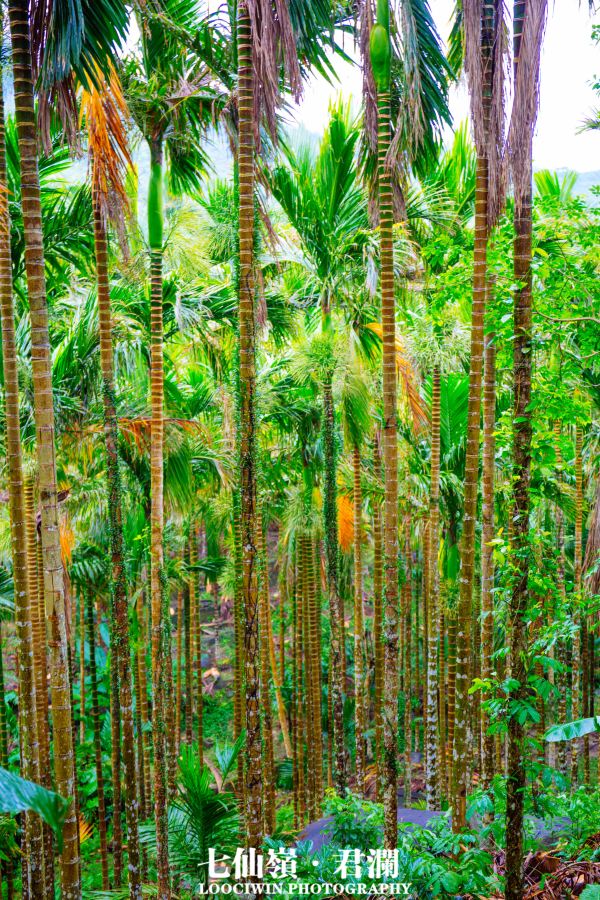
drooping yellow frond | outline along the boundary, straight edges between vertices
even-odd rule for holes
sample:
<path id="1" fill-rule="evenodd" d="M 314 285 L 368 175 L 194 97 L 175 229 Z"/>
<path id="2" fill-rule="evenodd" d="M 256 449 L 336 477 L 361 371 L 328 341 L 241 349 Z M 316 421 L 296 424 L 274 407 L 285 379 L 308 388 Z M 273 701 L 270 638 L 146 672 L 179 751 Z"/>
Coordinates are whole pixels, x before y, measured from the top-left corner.
<path id="1" fill-rule="evenodd" d="M 353 546 L 354 534 L 354 513 L 352 501 L 347 494 L 338 493 L 337 498 L 338 526 L 338 535 L 340 548 L 344 552 L 349 552 Z"/>
<path id="2" fill-rule="evenodd" d="M 80 815 L 78 820 L 79 832 L 79 841 L 80 845 L 87 841 L 92 837 L 94 832 L 93 825 Z"/>
<path id="3" fill-rule="evenodd" d="M 99 87 L 83 90 L 81 100 L 81 119 L 87 128 L 89 151 L 91 163 L 92 190 L 95 201 L 99 203 L 103 214 L 108 217 L 115 212 L 115 203 L 122 209 L 128 206 L 128 196 L 126 188 L 127 174 L 132 165 L 127 136 L 126 123 L 128 119 L 128 112 L 120 81 L 116 72 L 113 68 L 108 81 L 99 71 L 97 82 Z"/>
<path id="4" fill-rule="evenodd" d="M 400 388 L 409 406 L 415 431 L 419 431 L 428 425 L 428 413 L 418 389 L 418 375 L 414 368 L 401 337 L 397 333 L 395 342 L 396 348 L 396 365 Z M 378 322 L 366 323 L 366 327 L 382 339 L 382 325 Z"/>
<path id="5" fill-rule="evenodd" d="M 72 554 L 75 544 L 75 535 L 68 519 L 62 518 L 59 525 L 59 531 L 61 554 L 63 565 L 66 566 L 71 564 Z"/>

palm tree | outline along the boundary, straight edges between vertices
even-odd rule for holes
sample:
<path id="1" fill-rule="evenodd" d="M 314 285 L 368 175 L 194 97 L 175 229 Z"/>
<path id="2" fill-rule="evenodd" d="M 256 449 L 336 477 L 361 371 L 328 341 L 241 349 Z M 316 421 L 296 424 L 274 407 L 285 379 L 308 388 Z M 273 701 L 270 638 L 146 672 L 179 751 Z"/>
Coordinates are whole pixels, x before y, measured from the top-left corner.
<path id="1" fill-rule="evenodd" d="M 7 192 L 2 192 L 0 199 L 0 310 L 6 429 L 6 452 L 9 475 L 9 502 L 15 602 L 15 625 L 18 653 L 20 727 L 19 734 L 24 778 L 31 781 L 39 781 L 39 746 L 36 717 L 36 689 L 34 673 L 32 631 L 32 600 L 28 576 L 27 547 L 20 421 L 19 391 L 10 245 L 10 223 Z M 44 860 L 41 821 L 30 814 L 26 816 L 27 867 L 31 897 L 42 898 L 44 890 Z M 0 183 L 7 185 L 3 92 L 0 88 Z"/>
<path id="2" fill-rule="evenodd" d="M 397 840 L 397 727 L 398 655 L 398 483 L 396 344 L 395 303 L 393 264 L 393 214 L 391 180 L 387 159 L 390 147 L 391 133 L 390 83 L 391 71 L 390 11 L 388 0 L 379 0 L 377 7 L 377 21 L 372 29 L 370 38 L 371 64 L 377 90 L 378 128 L 378 195 L 379 215 L 381 308 L 383 359 L 383 434 L 384 482 L 385 486 L 383 526 L 384 566 L 384 711 L 383 796 L 385 819 L 384 841 L 386 847 L 395 847 Z"/>
<path id="3" fill-rule="evenodd" d="M 475 205 L 475 233 L 471 331 L 469 414 L 467 428 L 467 451 L 466 462 L 458 617 L 462 625 L 457 643 L 455 723 L 453 757 L 453 828 L 459 830 L 466 825 L 466 783 L 469 748 L 467 738 L 469 697 L 468 692 L 471 645 L 470 622 L 473 600 L 475 552 L 475 533 L 479 476 L 481 397 L 483 372 L 484 327 L 487 273 L 487 247 L 490 230 L 500 210 L 501 198 L 500 176 L 503 135 L 503 25 L 502 4 L 493 0 L 475 0 L 464 5 L 465 66 L 469 80 L 472 116 L 477 154 Z"/>
<path id="4" fill-rule="evenodd" d="M 530 410 L 532 371 L 532 140 L 537 115 L 538 83 L 541 47 L 547 4 L 546 0 L 516 0 L 513 14 L 514 100 L 508 137 L 509 155 L 515 193 L 514 233 L 514 275 L 516 287 L 514 295 L 513 387 L 514 393 L 513 420 L 513 523 L 512 546 L 515 574 L 508 607 L 509 649 L 511 664 L 511 678 L 516 686 L 510 695 L 517 702 L 527 697 L 527 626 L 525 621 L 528 593 L 529 558 L 529 526 L 532 423 Z M 524 753 L 525 728 L 517 715 L 511 715 L 508 727 L 506 889 L 507 900 L 522 898 L 523 820 L 525 776 Z"/>
<path id="5" fill-rule="evenodd" d="M 397 415 L 396 336 L 393 245 L 394 195 L 402 197 L 402 189 L 398 182 L 394 154 L 400 147 L 415 162 L 431 159 L 435 128 L 448 114 L 446 100 L 446 82 L 448 71 L 426 0 L 410 0 L 403 12 L 402 29 L 396 30 L 394 44 L 391 39 L 389 0 L 377 0 L 376 22 L 372 24 L 371 3 L 365 3 L 365 32 L 369 33 L 370 59 L 365 59 L 365 81 L 367 104 L 366 122 L 376 122 L 376 134 L 367 135 L 377 155 L 377 180 L 380 250 L 380 281 L 383 361 L 383 447 L 385 492 L 383 524 L 384 590 L 384 717 L 383 796 L 385 813 L 384 840 L 386 847 L 395 847 L 397 840 L 397 718 L 399 622 L 398 617 L 398 460 Z M 401 76 L 410 103 L 403 105 L 392 143 L 392 67 L 398 76 L 394 58 L 397 53 L 402 60 Z M 372 98 L 376 96 L 377 110 L 373 110 Z"/>
<path id="6" fill-rule="evenodd" d="M 51 650 L 50 659 L 51 689 L 54 732 L 54 755 L 57 791 L 65 798 L 75 798 L 75 777 L 67 647 L 65 597 L 58 524 L 54 423 L 50 348 L 42 234 L 40 191 L 37 154 L 37 137 L 29 24 L 29 4 L 20 0 L 12 0 L 8 7 L 12 42 L 16 123 L 19 142 L 21 174 L 21 193 L 24 222 L 26 269 L 31 326 L 31 346 L 42 518 L 42 540 L 45 602 Z M 63 847 L 60 857 L 61 890 L 64 900 L 77 900 L 80 894 L 80 859 L 75 804 L 72 803 L 63 830 Z"/>
<path id="7" fill-rule="evenodd" d="M 357 793 L 363 796 L 366 770 L 366 742 L 365 737 L 367 726 L 364 617 L 363 610 L 363 553 L 364 533 L 362 523 L 363 510 L 361 477 L 362 473 L 362 460 L 361 451 L 368 435 L 371 417 L 369 386 L 364 373 L 359 370 L 350 372 L 343 382 L 341 404 L 345 438 L 352 456 L 353 480 L 354 584 L 354 684 L 355 706 L 356 774 Z"/>
<path id="8" fill-rule="evenodd" d="M 127 826 L 128 880 L 132 900 L 141 898 L 141 879 L 138 836 L 139 803 L 137 793 L 137 784 L 130 656 L 130 640 L 124 564 L 121 482 L 118 453 L 118 433 L 114 376 L 111 308 L 108 257 L 107 223 L 112 210 L 114 216 L 114 197 L 118 198 L 122 206 L 127 204 L 124 182 L 127 170 L 131 164 L 123 120 L 126 110 L 119 83 L 114 73 L 109 83 L 104 83 L 102 93 L 95 89 L 84 93 L 82 104 L 87 120 L 92 177 L 92 195 L 100 341 L 105 438 L 112 569 L 111 576 L 112 604 L 116 618 L 111 646 L 118 670 L 120 718 L 123 724 L 123 757 L 125 776 L 125 802 Z M 113 739 L 119 736 L 118 728 L 113 728 Z M 119 817 L 120 811 L 117 807 L 114 814 Z"/>
<path id="9" fill-rule="evenodd" d="M 240 597 L 244 618 L 244 645 L 246 728 L 246 765 L 245 778 L 247 842 L 250 847 L 260 847 L 262 829 L 259 646 L 259 604 L 258 576 L 256 444 L 256 416 L 255 407 L 256 373 L 255 365 L 256 329 L 254 306 L 255 174 L 256 137 L 261 123 L 265 121 L 272 138 L 276 136 L 276 113 L 281 100 L 280 59 L 284 70 L 285 78 L 296 100 L 301 92 L 301 61 L 308 63 L 323 58 L 322 40 L 330 20 L 330 4 L 295 0 L 277 4 L 271 0 L 239 0 L 236 25 L 238 113 L 236 167 L 238 189 L 239 239 L 238 296 L 239 358 L 239 413 L 238 446 L 240 465 L 240 513 L 241 569 Z"/>
<path id="10" fill-rule="evenodd" d="M 481 577 L 481 616 L 482 680 L 490 679 L 492 675 L 493 633 L 493 610 L 494 565 L 492 540 L 494 536 L 495 421 L 496 417 L 496 356 L 495 337 L 493 333 L 488 333 L 485 338 L 484 362 L 483 425 L 482 500 Z M 482 709 L 482 765 L 484 786 L 489 788 L 494 771 L 494 736 L 488 733 L 488 717 Z"/>
<path id="11" fill-rule="evenodd" d="M 365 198 L 356 171 L 355 152 L 359 134 L 358 124 L 351 119 L 349 107 L 340 103 L 332 108 L 329 123 L 317 154 L 307 147 L 285 151 L 287 165 L 276 167 L 269 177 L 271 189 L 298 234 L 306 258 L 307 278 L 305 303 L 317 300 L 321 313 L 321 335 L 313 345 L 314 364 L 318 370 L 323 407 L 324 487 L 323 510 L 328 593 L 331 622 L 331 653 L 335 766 L 335 781 L 338 791 L 343 792 L 346 782 L 343 721 L 343 610 L 338 581 L 337 469 L 335 446 L 335 414 L 333 392 L 333 380 L 336 366 L 333 310 L 340 305 L 352 306 L 350 285 L 356 286 L 352 274 L 367 239 L 368 218 Z M 329 351 L 331 367 L 319 364 L 318 354 L 325 358 Z"/>
<path id="12" fill-rule="evenodd" d="M 129 108 L 150 149 L 150 176 L 148 196 L 148 239 L 150 262 L 150 312 L 151 488 L 151 591 L 154 770 L 154 798 L 157 835 L 157 857 L 159 896 L 162 900 L 170 898 L 168 851 L 167 786 L 166 668 L 170 634 L 167 616 L 168 600 L 165 585 L 163 537 L 164 525 L 164 393 L 163 320 L 164 186 L 165 149 L 170 157 L 170 184 L 174 190 L 198 188 L 206 160 L 200 142 L 202 134 L 210 119 L 209 103 L 215 99 L 206 82 L 206 70 L 196 55 L 188 51 L 180 42 L 179 32 L 194 29 L 197 12 L 195 0 L 183 3 L 172 0 L 164 5 L 164 16 L 154 16 L 142 22 L 142 59 L 128 59 L 124 75 Z"/>

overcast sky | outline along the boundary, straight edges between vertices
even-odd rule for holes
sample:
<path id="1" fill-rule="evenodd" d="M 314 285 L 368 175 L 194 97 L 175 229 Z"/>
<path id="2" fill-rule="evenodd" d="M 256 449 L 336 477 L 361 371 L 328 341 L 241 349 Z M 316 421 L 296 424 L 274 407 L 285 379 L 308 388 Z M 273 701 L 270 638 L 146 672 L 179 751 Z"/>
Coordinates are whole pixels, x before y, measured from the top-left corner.
<path id="1" fill-rule="evenodd" d="M 582 172 L 600 169 L 600 132 L 577 134 L 577 128 L 596 102 L 590 84 L 596 75 L 600 78 L 600 47 L 593 44 L 591 38 L 592 24 L 600 24 L 600 13 L 590 17 L 587 0 L 550 0 L 550 12 L 544 41 L 541 76 L 540 112 L 534 146 L 534 163 L 536 168 L 569 168 Z M 359 98 L 361 89 L 361 74 L 357 67 L 337 63 L 341 84 L 332 87 L 322 79 L 313 79 L 307 87 L 304 98 L 295 115 L 296 121 L 311 131 L 321 132 L 327 119 L 328 104 L 339 92 Z M 431 0 L 431 8 L 441 35 L 446 37 L 453 4 L 452 0 Z M 467 117 L 469 107 L 464 86 L 452 90 L 451 108 L 456 123 Z"/>

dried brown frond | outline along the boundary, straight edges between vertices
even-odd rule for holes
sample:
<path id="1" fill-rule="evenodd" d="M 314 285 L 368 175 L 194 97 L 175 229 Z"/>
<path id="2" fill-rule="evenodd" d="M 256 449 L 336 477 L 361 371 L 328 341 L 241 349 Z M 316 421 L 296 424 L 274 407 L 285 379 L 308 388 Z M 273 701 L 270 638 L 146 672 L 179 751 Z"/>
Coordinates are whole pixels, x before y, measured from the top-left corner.
<path id="1" fill-rule="evenodd" d="M 373 0 L 362 0 L 358 15 L 359 39 L 360 57 L 362 61 L 364 117 L 364 132 L 369 148 L 376 155 L 378 146 L 378 128 L 377 93 L 371 67 L 369 45 L 370 35 L 374 20 L 374 7 Z"/>
<path id="2" fill-rule="evenodd" d="M 354 537 L 354 514 L 353 503 L 348 495 L 340 492 L 337 497 L 338 529 L 338 534 L 340 549 L 344 552 L 348 553 L 352 549 Z"/>
<path id="3" fill-rule="evenodd" d="M 70 522 L 67 517 L 61 517 L 59 524 L 59 536 L 62 562 L 65 567 L 71 563 L 73 550 L 75 545 L 75 536 L 72 528 Z"/>
<path id="4" fill-rule="evenodd" d="M 505 84 L 508 55 L 507 48 L 504 0 L 463 0 L 464 41 L 465 45 L 465 70 L 469 85 L 471 116 L 477 152 L 488 160 L 488 223 L 491 228 L 495 224 L 504 202 L 506 187 L 506 168 L 504 163 L 505 125 Z"/>
<path id="5" fill-rule="evenodd" d="M 80 119 L 87 126 L 89 154 L 91 167 L 92 195 L 106 221 L 110 220 L 118 226 L 123 220 L 123 212 L 128 210 L 129 205 L 126 184 L 127 174 L 132 165 L 127 136 L 127 123 L 129 116 L 121 85 L 116 71 L 112 70 L 108 81 L 98 72 L 98 86 L 82 90 Z"/>
<path id="6" fill-rule="evenodd" d="M 400 335 L 396 335 L 396 364 L 399 381 L 399 386 L 411 412 L 413 428 L 416 433 L 428 426 L 428 415 L 427 410 L 418 388 L 418 376 Z M 372 322 L 364 326 L 382 338 L 382 327 L 380 322 Z"/>
<path id="7" fill-rule="evenodd" d="M 520 38 L 516 41 L 514 65 L 514 98 L 508 134 L 508 151 L 514 189 L 516 214 L 520 214 L 524 201 L 530 196 L 532 173 L 532 143 L 538 108 L 541 46 L 547 14 L 547 0 L 528 0 L 525 4 Z"/>
<path id="8" fill-rule="evenodd" d="M 259 138 L 258 130 L 261 117 L 265 120 L 272 138 L 276 140 L 277 126 L 276 114 L 282 102 L 280 84 L 280 70 L 282 66 L 293 97 L 298 102 L 302 93 L 302 82 L 295 38 L 286 0 L 247 0 L 252 36 L 253 62 L 255 77 L 256 138 Z"/>

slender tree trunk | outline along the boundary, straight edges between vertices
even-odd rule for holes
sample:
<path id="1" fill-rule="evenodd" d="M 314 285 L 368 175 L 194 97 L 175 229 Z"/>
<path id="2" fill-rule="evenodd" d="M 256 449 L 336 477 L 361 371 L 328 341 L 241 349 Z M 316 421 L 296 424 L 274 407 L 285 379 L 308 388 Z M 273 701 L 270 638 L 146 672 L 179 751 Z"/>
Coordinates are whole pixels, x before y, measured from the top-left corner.
<path id="1" fill-rule="evenodd" d="M 582 439 L 580 426 L 575 426 L 575 478 L 576 486 L 575 508 L 573 598 L 574 615 L 577 632 L 573 642 L 572 670 L 573 674 L 572 689 L 572 718 L 576 719 L 587 715 L 587 699 L 586 682 L 588 657 L 587 646 L 587 630 L 584 626 L 585 622 L 585 614 L 581 606 L 582 556 L 582 526 L 583 494 L 582 459 Z M 571 773 L 572 788 L 576 788 L 578 776 L 578 764 L 582 749 L 584 760 L 584 781 L 586 776 L 586 758 L 589 771 L 589 738 L 583 742 L 578 741 L 573 745 Z M 583 684 L 583 703 L 580 697 L 580 688 Z M 580 678 L 580 668 L 583 674 Z"/>
<path id="2" fill-rule="evenodd" d="M 510 697 L 514 701 L 522 701 L 528 696 L 527 677 L 527 626 L 525 620 L 528 596 L 528 582 L 530 562 L 529 533 L 532 427 L 530 410 L 533 354 L 532 335 L 532 139 L 535 117 L 521 126 L 528 129 L 527 136 L 528 146 L 517 162 L 515 176 L 514 252 L 514 278 L 516 286 L 514 294 L 513 389 L 513 532 L 512 553 L 514 573 L 512 590 L 508 605 L 509 649 L 512 681 L 518 685 Z M 523 828 L 525 773 L 525 727 L 514 714 L 509 718 L 508 731 L 506 840 L 506 900 L 521 900 L 523 891 Z M 515 82 L 518 78 L 525 16 L 533 17 L 544 12 L 545 0 L 515 0 L 513 21 Z M 529 56 L 537 51 L 537 73 L 540 49 L 528 49 Z"/>
<path id="3" fill-rule="evenodd" d="M 24 504 L 26 528 L 28 576 L 31 604 L 35 683 L 36 713 L 36 720 L 39 748 L 40 783 L 49 790 L 52 786 L 50 752 L 48 673 L 46 645 L 45 612 L 42 580 L 38 571 L 39 565 L 40 548 L 38 545 L 33 476 L 26 476 L 24 483 Z M 49 826 L 43 824 L 45 884 L 45 900 L 51 900 L 54 896 L 54 864 L 53 833 Z"/>
<path id="4" fill-rule="evenodd" d="M 452 765 L 455 727 L 456 667 L 456 644 L 457 620 L 455 608 L 448 608 L 446 613 L 448 648 L 447 715 L 447 746 L 446 751 L 448 783 L 448 791 L 451 795 L 452 783 Z"/>
<path id="5" fill-rule="evenodd" d="M 323 385 L 324 496 L 323 501 L 324 531 L 327 585 L 331 623 L 330 652 L 330 663 L 332 670 L 333 748 L 334 770 L 334 782 L 337 792 L 343 795 L 347 783 L 346 760 L 343 720 L 344 674 L 345 670 L 344 623 L 343 609 L 338 580 L 338 542 L 336 462 L 334 406 L 331 379 Z M 324 313 L 324 331 L 329 330 L 329 310 Z"/>
<path id="6" fill-rule="evenodd" d="M 163 142 L 159 139 L 150 142 L 151 166 L 148 214 L 150 253 L 150 280 L 151 298 L 150 321 L 151 446 L 150 457 L 151 481 L 151 544 L 150 548 L 152 647 L 152 684 L 153 688 L 152 729 L 154 748 L 154 804 L 156 829 L 158 894 L 159 900 L 171 900 L 168 844 L 167 787 L 166 683 L 168 611 L 165 580 L 163 536 L 164 524 L 163 482 L 164 476 L 164 385 L 163 338 Z"/>
<path id="7" fill-rule="evenodd" d="M 296 584 L 294 594 L 294 660 L 293 697 L 294 719 L 294 743 L 296 758 L 294 783 L 296 800 L 296 820 L 299 827 L 305 823 L 306 805 L 304 769 L 304 730 L 303 689 L 303 601 L 306 582 L 305 557 L 298 548 L 298 563 L 299 577 Z"/>
<path id="8" fill-rule="evenodd" d="M 191 567 L 189 581 L 190 601 L 190 610 L 193 617 L 193 632 L 194 638 L 192 651 L 195 661 L 196 688 L 195 695 L 195 703 L 192 701 L 192 710 L 195 705 L 197 720 L 197 739 L 199 760 L 201 767 L 204 763 L 203 697 L 202 656 L 201 602 L 199 578 Z M 189 547 L 190 561 L 192 567 L 198 563 L 198 531 L 190 529 Z"/>
<path id="9" fill-rule="evenodd" d="M 85 596 L 85 602 L 87 625 L 87 636 L 90 659 L 89 665 L 91 686 L 91 698 L 92 702 L 91 711 L 93 730 L 98 807 L 98 827 L 100 843 L 100 858 L 103 890 L 109 890 L 108 848 L 107 843 L 106 810 L 103 771 L 102 764 L 101 731 L 101 723 L 98 696 L 98 687 L 94 623 L 94 607 L 92 594 L 88 592 Z M 82 604 L 84 599 L 82 594 Z"/>
<path id="10" fill-rule="evenodd" d="M 279 722 L 282 734 L 286 757 L 290 760 L 292 755 L 291 748 L 291 744 L 284 701 L 282 691 L 281 668 L 277 662 L 270 602 L 267 607 L 268 642 L 271 673 L 276 700 Z M 280 605 L 280 615 L 282 611 Z"/>
<path id="11" fill-rule="evenodd" d="M 405 567 L 405 580 L 402 587 L 401 598 L 403 637 L 402 643 L 403 659 L 403 677 L 404 711 L 403 721 L 404 737 L 404 771 L 403 775 L 404 797 L 404 806 L 410 808 L 412 804 L 412 772 L 411 749 L 412 711 L 412 690 L 410 664 L 411 658 L 412 588 L 412 575 L 410 565 L 410 519 L 407 519 L 405 526 L 405 545 L 404 549 Z"/>
<path id="12" fill-rule="evenodd" d="M 140 687 L 141 706 L 140 711 L 141 717 L 144 760 L 144 787 L 145 801 L 144 818 L 150 818 L 152 809 L 151 748 L 150 720 L 148 702 L 146 651 L 148 636 L 148 613 L 144 600 L 144 592 L 141 592 L 138 599 L 138 620 L 140 624 L 140 639 L 137 651 L 137 668 Z"/>
<path id="13" fill-rule="evenodd" d="M 457 831 L 466 827 L 467 772 L 469 755 L 468 719 L 470 699 L 468 694 L 471 647 L 471 621 L 475 555 L 477 500 L 479 476 L 479 457 L 484 320 L 486 289 L 487 257 L 488 159 L 480 153 L 477 158 L 475 212 L 475 238 L 468 416 L 464 495 L 463 529 L 461 543 L 460 589 L 458 611 L 454 748 L 453 759 L 453 829 Z"/>
<path id="14" fill-rule="evenodd" d="M 265 537 L 265 528 L 262 515 L 259 513 L 257 525 L 258 529 L 257 538 L 260 561 L 260 606 L 259 617 L 261 638 L 260 645 L 261 666 L 260 677 L 260 688 L 263 754 L 263 803 L 264 829 L 266 834 L 272 835 L 275 828 L 275 769 L 270 677 L 269 638 L 269 602 L 268 561 Z"/>
<path id="15" fill-rule="evenodd" d="M 483 406 L 483 457 L 481 583 L 481 595 L 482 617 L 481 625 L 482 677 L 484 681 L 492 679 L 493 636 L 493 602 L 494 568 L 492 541 L 494 537 L 494 514 L 495 420 L 496 402 L 495 335 L 491 333 L 486 336 L 484 356 L 485 364 Z M 489 789 L 494 772 L 494 737 L 487 732 L 490 724 L 488 717 L 482 707 L 482 745 L 483 783 L 485 788 Z"/>
<path id="16" fill-rule="evenodd" d="M 139 635 L 134 648 L 134 664 L 133 671 L 135 695 L 135 714 L 137 765 L 138 794 L 140 809 L 140 818 L 145 818 L 147 806 L 149 802 L 146 796 L 146 776 L 145 769 L 144 740 L 142 710 L 142 691 L 138 660 L 140 640 Z M 142 880 L 146 878 L 145 855 L 145 850 L 142 848 Z M 137 629 L 141 629 L 142 623 L 139 618 L 138 608 L 136 608 Z"/>
<path id="17" fill-rule="evenodd" d="M 383 566 L 382 547 L 383 539 L 381 505 L 376 497 L 373 502 L 373 623 L 374 660 L 375 676 L 374 706 L 375 742 L 377 777 L 376 794 L 377 802 L 382 802 L 383 778 L 383 712 L 382 708 L 384 673 L 383 644 L 382 637 L 383 615 Z M 376 475 L 381 477 L 381 451 L 379 434 L 376 438 L 374 451 Z"/>
<path id="18" fill-rule="evenodd" d="M 244 688 L 244 674 L 245 670 L 244 649 L 244 613 L 242 587 L 241 517 L 240 513 L 239 492 L 235 491 L 233 509 L 234 554 L 235 570 L 234 603 L 234 640 L 235 650 L 234 673 L 234 739 L 238 739 L 243 730 L 246 716 Z M 245 763 L 244 756 L 241 752 L 238 756 L 238 768 L 237 787 L 241 808 L 245 810 Z"/>
<path id="19" fill-rule="evenodd" d="M 246 761 L 245 774 L 247 843 L 249 847 L 259 848 L 262 840 L 262 765 L 260 715 L 260 679 L 258 557 L 256 542 L 257 511 L 256 433 L 255 393 L 256 389 L 255 354 L 254 210 L 255 198 L 254 138 L 255 118 L 251 24 L 247 0 L 239 0 L 237 12 L 239 121 L 238 126 L 239 204 L 239 365 L 240 421 L 239 435 L 241 502 L 242 598 L 244 614 L 245 703 L 246 711 Z"/>
<path id="20" fill-rule="evenodd" d="M 555 513 L 556 531 L 557 565 L 556 586 L 560 600 L 561 609 L 566 609 L 566 595 L 565 572 L 566 564 L 565 541 L 565 517 L 561 507 L 557 504 Z M 556 674 L 556 683 L 558 691 L 558 721 L 564 724 L 568 719 L 567 705 L 568 679 L 568 650 L 567 643 L 564 637 L 560 636 L 557 641 L 556 652 L 560 666 Z M 563 463 L 561 447 L 561 421 L 555 420 L 553 425 L 556 460 L 556 479 L 561 484 L 563 477 Z M 567 777 L 568 761 L 567 757 L 568 747 L 566 742 L 558 742 L 556 749 L 556 767 L 565 778 Z"/>
<path id="21" fill-rule="evenodd" d="M 123 728 L 122 754 L 125 780 L 125 808 L 127 828 L 128 872 L 130 900 L 141 900 L 140 856 L 138 830 L 139 810 L 136 763 L 128 608 L 124 562 L 121 480 L 118 453 L 118 432 L 114 376 L 111 305 L 108 263 L 108 242 L 100 197 L 94 197 L 94 240 L 96 265 L 104 421 L 111 562 L 111 593 L 116 616 L 113 632 L 116 642 L 112 649 L 118 659 L 120 716 Z"/>
<path id="22" fill-rule="evenodd" d="M 531 196 L 523 198 L 520 210 L 515 215 L 515 241 L 514 254 L 515 282 L 522 286 L 515 291 L 514 315 L 515 319 L 514 363 L 513 457 L 514 475 L 513 504 L 513 552 L 515 579 L 509 606 L 509 627 L 511 678 L 520 686 L 514 690 L 513 699 L 523 700 L 527 694 L 525 657 L 527 646 L 525 617 L 528 593 L 529 555 L 529 495 L 531 456 L 531 416 L 530 411 L 532 363 L 531 356 L 531 323 L 532 311 L 531 278 Z M 515 715 L 509 719 L 508 738 L 507 824 L 507 867 L 506 900 L 519 900 L 522 896 L 523 819 L 525 777 L 524 752 L 525 729 Z"/>
<path id="23" fill-rule="evenodd" d="M 429 526 L 430 530 L 427 597 L 428 602 L 427 657 L 427 738 L 426 800 L 428 809 L 437 810 L 440 806 L 439 762 L 437 756 L 438 736 L 438 649 L 440 620 L 439 611 L 439 567 L 438 563 L 439 547 L 440 512 L 439 502 L 440 488 L 440 422 L 441 380 L 440 369 L 437 365 L 433 370 L 432 385 L 431 431 L 431 465 Z"/>
<path id="24" fill-rule="evenodd" d="M 85 668 L 85 617 L 84 604 L 81 592 L 79 592 L 79 662 L 80 670 L 79 674 L 80 690 L 79 744 L 85 743 L 85 703 L 86 699 L 85 682 L 86 675 Z"/>
<path id="25" fill-rule="evenodd" d="M 0 619 L 0 766 L 3 768 L 8 768 L 8 733 L 6 715 L 5 686 L 4 675 L 3 650 L 2 623 Z M 5 877 L 7 889 L 7 900 L 12 900 L 14 893 L 14 881 L 13 868 L 14 864 L 12 859 L 6 859 L 0 863 L 0 896 L 2 896 L 2 890 L 3 876 Z"/>
<path id="26" fill-rule="evenodd" d="M 390 144 L 390 95 L 389 88 L 378 91 L 378 150 L 382 339 L 383 346 L 384 464 L 384 533 L 383 537 L 384 593 L 384 694 L 383 698 L 384 744 L 383 768 L 384 842 L 386 848 L 395 848 L 397 841 L 397 804 L 398 772 L 397 751 L 398 717 L 397 703 L 398 689 L 399 616 L 398 607 L 398 477 L 397 410 L 396 335 L 393 261 L 393 216 L 391 178 L 387 162 L 387 156 Z"/>
<path id="27" fill-rule="evenodd" d="M 446 638 L 446 620 L 445 600 L 440 593 L 439 620 L 439 632 L 440 638 L 438 646 L 438 667 L 439 689 L 438 714 L 439 715 L 438 746 L 437 752 L 439 764 L 439 783 L 441 799 L 447 795 L 447 758 L 446 754 L 447 740 L 447 687 L 446 664 L 447 657 Z"/>
<path id="28" fill-rule="evenodd" d="M 355 706 L 356 763 L 356 773 L 357 791 L 359 796 L 363 796 L 366 770 L 366 743 L 365 736 L 367 724 L 366 705 L 366 677 L 364 653 L 363 575 L 362 546 L 363 537 L 362 520 L 361 457 L 359 445 L 354 445 L 353 450 L 353 470 L 354 480 L 353 501 L 354 523 L 354 671 Z"/>
<path id="29" fill-rule="evenodd" d="M 286 661 L 285 643 L 286 625 L 286 612 L 288 596 L 288 572 L 287 565 L 284 559 L 283 552 L 280 553 L 280 575 L 279 614 L 279 683 L 281 687 L 285 683 Z"/>
<path id="30" fill-rule="evenodd" d="M 10 225 L 7 193 L 3 190 L 0 194 L 0 315 L 2 338 L 2 355 L 4 382 L 5 417 L 11 547 L 13 570 L 19 692 L 19 734 L 23 765 L 23 777 L 38 783 L 40 774 L 38 733 L 36 719 L 36 702 L 32 626 L 32 596 L 28 577 L 27 536 L 24 497 L 24 486 L 20 429 L 20 414 L 18 368 L 16 346 L 10 246 Z M 44 897 L 44 858 L 41 819 L 30 814 L 26 817 L 27 839 L 29 850 L 28 868 L 30 880 L 30 895 L 33 900 Z M 0 87 L 0 184 L 7 184 L 3 91 Z"/>
<path id="31" fill-rule="evenodd" d="M 58 524 L 51 352 L 49 339 L 37 150 L 37 139 L 28 16 L 28 3 L 24 0 L 12 0 L 8 3 L 12 46 L 15 108 L 21 172 L 21 200 L 24 220 L 25 262 L 31 324 L 31 345 L 35 415 L 42 515 L 42 539 L 46 617 L 49 632 L 52 710 L 54 729 L 54 761 L 57 791 L 66 798 L 75 798 L 75 775 L 71 717 L 63 573 Z M 81 891 L 78 831 L 74 804 L 71 804 L 63 830 L 63 847 L 60 857 L 62 900 L 78 900 Z"/>
<path id="32" fill-rule="evenodd" d="M 183 627 L 184 629 L 183 614 L 184 610 L 183 591 L 179 590 L 177 596 L 177 617 L 176 650 L 176 685 L 175 708 L 175 758 L 179 756 L 181 729 L 182 689 L 183 673 L 182 669 L 183 663 Z"/>
<path id="33" fill-rule="evenodd" d="M 195 626 L 197 619 L 195 611 L 192 607 L 191 573 L 183 588 L 184 617 L 185 625 L 185 741 L 189 747 L 193 740 L 193 695 L 194 665 L 193 656 L 196 643 Z M 185 555 L 187 564 L 191 566 L 193 544 L 192 531 L 190 527 L 190 534 L 186 543 Z"/>
<path id="34" fill-rule="evenodd" d="M 303 605 L 302 616 L 302 641 L 304 649 L 304 702 L 306 730 L 306 783 L 307 815 L 309 822 L 317 819 L 316 802 L 316 768 L 314 762 L 315 735 L 314 692 L 314 669 L 312 662 L 310 635 L 310 606 L 312 551 L 312 544 L 308 536 L 301 537 L 304 562 L 304 578 L 302 600 Z"/>

